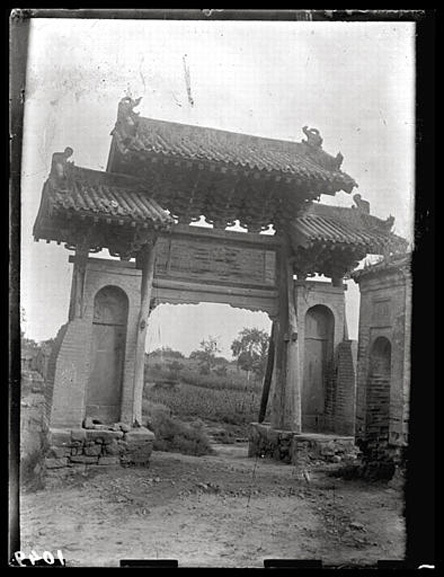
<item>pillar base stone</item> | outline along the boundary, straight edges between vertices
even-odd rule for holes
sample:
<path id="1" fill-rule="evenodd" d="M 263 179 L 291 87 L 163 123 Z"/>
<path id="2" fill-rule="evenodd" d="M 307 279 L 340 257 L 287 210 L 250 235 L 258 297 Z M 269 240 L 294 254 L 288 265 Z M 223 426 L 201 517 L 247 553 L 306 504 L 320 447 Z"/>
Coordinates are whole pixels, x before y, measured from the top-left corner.
<path id="1" fill-rule="evenodd" d="M 343 459 L 355 459 L 358 452 L 353 436 L 342 436 L 333 434 L 303 433 L 276 429 L 265 423 L 251 423 L 250 428 L 248 457 L 259 456 L 294 465 L 304 465 L 310 462 L 339 462 Z"/>
<path id="2" fill-rule="evenodd" d="M 101 425 L 96 428 L 66 428 L 51 429 L 49 436 L 49 446 L 45 461 L 47 470 L 74 467 L 80 465 L 94 466 L 99 465 L 131 467 L 129 466 L 148 467 L 155 438 L 154 433 L 145 427 L 131 428 L 125 431 L 117 430 L 115 425 L 105 426 Z"/>

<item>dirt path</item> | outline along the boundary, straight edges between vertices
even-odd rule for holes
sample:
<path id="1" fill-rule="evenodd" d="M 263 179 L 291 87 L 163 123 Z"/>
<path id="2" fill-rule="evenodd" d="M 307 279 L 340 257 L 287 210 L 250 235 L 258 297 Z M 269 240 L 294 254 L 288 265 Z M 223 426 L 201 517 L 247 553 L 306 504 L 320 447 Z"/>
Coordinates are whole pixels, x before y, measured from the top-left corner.
<path id="1" fill-rule="evenodd" d="M 244 567 L 262 567 L 265 558 L 322 559 L 324 564 L 371 564 L 380 559 L 402 559 L 404 554 L 404 524 L 402 514 L 402 493 L 397 489 L 328 477 L 324 471 L 312 471 L 309 484 L 295 467 L 260 459 L 248 459 L 246 445 L 217 446 L 217 455 L 195 457 L 154 451 L 150 469 L 115 469 L 78 471 L 63 482 L 57 479 L 43 491 L 23 495 L 21 499 L 21 542 L 23 551 L 62 550 L 69 566 L 117 566 L 120 559 L 178 559 L 179 566 Z"/>

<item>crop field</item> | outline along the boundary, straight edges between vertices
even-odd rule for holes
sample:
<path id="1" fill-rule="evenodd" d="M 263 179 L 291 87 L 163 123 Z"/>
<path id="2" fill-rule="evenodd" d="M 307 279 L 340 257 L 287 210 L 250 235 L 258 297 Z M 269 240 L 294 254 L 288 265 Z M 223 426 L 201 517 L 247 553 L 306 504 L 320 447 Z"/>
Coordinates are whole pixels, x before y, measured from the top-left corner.
<path id="1" fill-rule="evenodd" d="M 244 391 L 237 390 L 209 388 L 181 383 L 181 384 L 169 387 L 163 386 L 146 387 L 144 394 L 144 400 L 162 404 L 170 408 L 174 415 L 181 419 L 199 418 L 203 420 L 245 426 L 257 419 L 260 400 L 260 391 L 256 390 Z"/>
<path id="2" fill-rule="evenodd" d="M 207 375 L 199 373 L 197 365 L 188 359 L 184 359 L 179 362 L 155 362 L 146 366 L 144 396 L 144 414 L 147 414 L 149 403 L 159 403 L 169 408 L 172 412 L 173 416 L 185 421 L 197 419 L 225 425 L 234 425 L 241 428 L 246 433 L 249 423 L 257 420 L 260 402 L 262 385 L 257 380 L 249 379 L 244 371 L 238 371 L 234 366 L 228 365 L 225 375 L 220 375 L 213 373 Z"/>

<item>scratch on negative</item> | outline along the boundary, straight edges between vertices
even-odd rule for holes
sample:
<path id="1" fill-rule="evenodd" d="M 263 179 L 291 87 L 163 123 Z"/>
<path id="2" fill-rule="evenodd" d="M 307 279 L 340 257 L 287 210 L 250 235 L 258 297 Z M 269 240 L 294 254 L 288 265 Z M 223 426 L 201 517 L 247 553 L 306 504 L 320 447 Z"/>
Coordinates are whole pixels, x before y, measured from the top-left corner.
<path id="1" fill-rule="evenodd" d="M 192 107 L 194 105 L 194 101 L 192 97 L 190 79 L 190 74 L 188 66 L 187 68 L 186 57 L 186 53 L 183 57 L 184 72 L 185 76 L 185 81 L 188 99 L 189 102 Z"/>

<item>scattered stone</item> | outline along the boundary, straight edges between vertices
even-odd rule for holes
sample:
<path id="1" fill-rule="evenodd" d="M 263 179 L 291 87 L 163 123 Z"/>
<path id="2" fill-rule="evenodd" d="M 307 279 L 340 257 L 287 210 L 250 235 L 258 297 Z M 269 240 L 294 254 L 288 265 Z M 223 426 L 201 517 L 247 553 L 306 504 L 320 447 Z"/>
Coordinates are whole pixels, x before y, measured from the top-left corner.
<path id="1" fill-rule="evenodd" d="M 354 522 L 356 521 L 352 522 L 349 525 L 350 528 L 362 531 L 365 531 L 365 528 L 363 524 L 358 522 Z"/>
<path id="2" fill-rule="evenodd" d="M 333 455 L 331 458 L 331 462 L 336 463 L 338 463 L 342 461 L 342 460 L 341 456 L 337 455 Z"/>
<path id="3" fill-rule="evenodd" d="M 93 429 L 94 427 L 93 419 L 90 417 L 86 417 L 83 422 L 82 425 L 85 429 Z"/>

